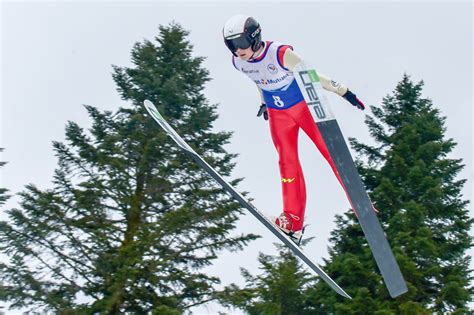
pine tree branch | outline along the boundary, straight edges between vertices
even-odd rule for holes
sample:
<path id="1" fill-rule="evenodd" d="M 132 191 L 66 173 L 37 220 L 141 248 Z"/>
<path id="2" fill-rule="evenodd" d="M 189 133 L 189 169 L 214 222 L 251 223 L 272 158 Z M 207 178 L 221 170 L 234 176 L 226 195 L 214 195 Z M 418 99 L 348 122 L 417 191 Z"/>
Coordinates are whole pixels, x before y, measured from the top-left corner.
<path id="1" fill-rule="evenodd" d="M 28 239 L 32 242 L 49 249 L 57 255 L 61 257 L 67 265 L 77 272 L 83 277 L 90 283 L 94 283 L 87 275 L 87 273 L 79 269 L 73 264 L 69 262 L 69 260 L 73 262 L 78 265 L 80 265 L 87 269 L 91 271 L 95 269 L 85 264 L 79 260 L 72 258 L 64 254 L 57 250 L 54 245 L 43 237 L 34 238 L 25 233 L 20 232 L 12 228 L 12 231 L 17 234 L 22 236 L 27 239 Z M 45 242 L 46 244 L 42 243 Z"/>
<path id="2" fill-rule="evenodd" d="M 184 309 L 189 309 L 195 306 L 201 305 L 209 302 L 217 300 L 217 298 L 215 297 L 210 297 L 210 298 L 191 304 L 184 306 Z"/>
<path id="3" fill-rule="evenodd" d="M 28 252 L 29 255 L 31 255 L 37 259 L 53 273 L 63 279 L 70 283 L 75 289 L 83 289 L 83 287 L 82 287 L 72 280 L 67 277 L 62 273 L 57 270 L 58 269 L 53 267 L 43 259 L 40 254 L 36 253 L 32 248 Z M 93 296 L 97 298 L 97 296 L 93 295 Z"/>

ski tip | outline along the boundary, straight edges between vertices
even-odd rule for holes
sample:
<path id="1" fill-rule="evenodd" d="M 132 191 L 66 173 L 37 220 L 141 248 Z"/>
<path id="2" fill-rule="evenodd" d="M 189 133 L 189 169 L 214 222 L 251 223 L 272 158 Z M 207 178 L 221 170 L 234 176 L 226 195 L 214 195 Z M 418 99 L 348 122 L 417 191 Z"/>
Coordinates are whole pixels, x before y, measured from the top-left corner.
<path id="1" fill-rule="evenodd" d="M 147 111 L 152 112 L 156 112 L 157 110 L 155 106 L 152 102 L 148 100 L 144 100 L 143 103 L 143 104 L 147 110 Z"/>
<path id="2" fill-rule="evenodd" d="M 143 101 L 143 104 L 147 107 L 154 107 L 154 104 L 150 101 L 147 99 Z"/>
<path id="3" fill-rule="evenodd" d="M 156 107 L 152 102 L 148 100 L 144 100 L 143 103 L 144 106 L 150 115 L 156 119 L 160 120 L 164 120 L 164 119 Z"/>
<path id="4" fill-rule="evenodd" d="M 156 112 L 156 108 L 152 102 L 148 100 L 144 100 L 143 103 L 144 107 L 146 108 L 148 112 L 153 111 L 155 110 Z"/>

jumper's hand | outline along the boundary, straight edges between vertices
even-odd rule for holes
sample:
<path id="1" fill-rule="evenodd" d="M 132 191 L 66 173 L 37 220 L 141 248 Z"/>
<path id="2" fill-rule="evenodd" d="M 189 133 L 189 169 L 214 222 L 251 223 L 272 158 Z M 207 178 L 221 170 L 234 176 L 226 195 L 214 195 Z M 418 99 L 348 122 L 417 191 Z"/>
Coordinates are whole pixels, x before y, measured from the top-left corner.
<path id="1" fill-rule="evenodd" d="M 347 90 L 347 91 L 343 96 L 346 100 L 350 102 L 352 105 L 357 107 L 358 109 L 363 110 L 365 109 L 365 105 L 358 99 L 356 95 L 349 90 Z"/>
<path id="2" fill-rule="evenodd" d="M 258 114 L 257 112 L 257 117 L 258 117 L 262 116 L 263 113 L 263 117 L 266 120 L 268 120 L 268 114 L 267 109 L 265 104 L 262 104 L 259 109 Z"/>

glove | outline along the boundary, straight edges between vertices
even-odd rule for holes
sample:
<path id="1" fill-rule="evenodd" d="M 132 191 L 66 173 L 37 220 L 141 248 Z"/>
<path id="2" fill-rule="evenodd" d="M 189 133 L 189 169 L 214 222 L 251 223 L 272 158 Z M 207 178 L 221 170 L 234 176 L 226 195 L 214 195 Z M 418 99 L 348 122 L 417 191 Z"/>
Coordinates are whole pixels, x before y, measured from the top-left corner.
<path id="1" fill-rule="evenodd" d="M 357 98 L 357 96 L 348 89 L 346 93 L 343 96 L 346 100 L 350 102 L 352 105 L 357 107 L 358 109 L 363 110 L 365 109 L 365 105 Z"/>
<path id="2" fill-rule="evenodd" d="M 266 120 L 268 120 L 268 114 L 267 109 L 265 104 L 262 104 L 259 109 L 258 114 L 257 112 L 257 117 L 258 117 L 262 116 L 263 113 L 263 117 Z"/>

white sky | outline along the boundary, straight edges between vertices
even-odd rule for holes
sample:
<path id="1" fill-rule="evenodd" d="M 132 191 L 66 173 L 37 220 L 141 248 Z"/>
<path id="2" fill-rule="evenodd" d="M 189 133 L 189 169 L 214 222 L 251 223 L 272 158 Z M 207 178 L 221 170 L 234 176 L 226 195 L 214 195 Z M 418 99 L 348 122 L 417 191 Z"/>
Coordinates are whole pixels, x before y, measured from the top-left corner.
<path id="1" fill-rule="evenodd" d="M 233 176 L 246 178 L 238 189 L 250 192 L 256 206 L 268 214 L 278 214 L 281 210 L 281 195 L 276 151 L 271 141 L 267 123 L 255 117 L 259 104 L 258 94 L 252 81 L 234 69 L 230 61 L 230 55 L 221 38 L 222 26 L 229 17 L 237 13 L 251 14 L 262 24 L 264 39 L 292 44 L 300 55 L 314 64 L 323 73 L 345 84 L 367 104 L 380 104 L 382 98 L 393 90 L 405 71 L 416 81 L 425 80 L 424 96 L 429 97 L 446 118 L 447 137 L 452 137 L 458 144 L 450 157 L 463 159 L 466 167 L 459 177 L 469 179 L 463 190 L 464 198 L 472 200 L 473 175 L 472 106 L 472 2 L 300 2 L 291 4 L 283 2 L 234 3 L 208 2 L 88 2 L 1 2 L 0 147 L 6 148 L 0 159 L 9 163 L 0 170 L 0 187 L 5 187 L 15 193 L 21 191 L 25 184 L 33 183 L 43 189 L 51 186 L 50 182 L 57 161 L 53 154 L 51 141 L 64 139 L 64 126 L 69 119 L 84 127 L 91 126 L 82 104 L 91 104 L 102 110 L 114 110 L 127 104 L 120 99 L 111 76 L 112 65 L 131 66 L 130 53 L 133 43 L 158 35 L 158 27 L 174 20 L 191 32 L 189 39 L 194 46 L 195 55 L 208 57 L 204 64 L 213 80 L 206 86 L 205 94 L 212 103 L 218 103 L 220 116 L 215 125 L 216 130 L 235 131 L 227 151 L 240 154 Z M 317 237 L 305 250 L 318 262 L 327 256 L 328 236 L 334 225 L 334 215 L 345 211 L 350 206 L 329 167 L 306 136 L 300 133 L 300 156 L 305 174 L 308 194 L 307 211 L 307 235 Z M 249 214 L 240 221 L 238 232 L 251 232 L 261 234 L 263 238 L 250 244 L 243 252 L 223 254 L 208 271 L 221 277 L 223 284 L 243 284 L 238 267 L 248 268 L 254 273 L 258 272 L 257 252 L 276 253 L 272 243 L 277 240 Z M 364 114 L 336 95 L 329 96 L 343 133 L 367 143 L 371 142 L 364 120 Z M 223 309 L 214 303 L 194 310 L 196 314 L 212 314 Z M 17 198 L 12 198 L 5 207 L 17 205 Z"/>

